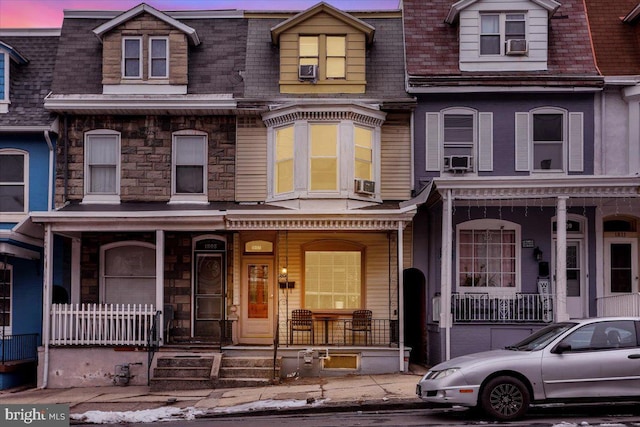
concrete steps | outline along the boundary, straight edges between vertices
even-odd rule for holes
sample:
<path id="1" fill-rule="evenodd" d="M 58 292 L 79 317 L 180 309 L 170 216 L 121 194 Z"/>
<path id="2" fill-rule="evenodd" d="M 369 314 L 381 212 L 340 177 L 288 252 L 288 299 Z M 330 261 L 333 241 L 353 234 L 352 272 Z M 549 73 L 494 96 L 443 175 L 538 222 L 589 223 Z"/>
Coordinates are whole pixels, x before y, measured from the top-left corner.
<path id="1" fill-rule="evenodd" d="M 274 383 L 273 357 L 227 357 L 220 353 L 195 353 L 191 352 L 175 353 L 160 352 L 156 354 L 152 368 L 152 375 L 150 381 L 151 391 L 188 390 L 216 388 L 255 387 L 270 385 Z M 279 380 L 281 359 L 276 360 L 275 378 Z"/>

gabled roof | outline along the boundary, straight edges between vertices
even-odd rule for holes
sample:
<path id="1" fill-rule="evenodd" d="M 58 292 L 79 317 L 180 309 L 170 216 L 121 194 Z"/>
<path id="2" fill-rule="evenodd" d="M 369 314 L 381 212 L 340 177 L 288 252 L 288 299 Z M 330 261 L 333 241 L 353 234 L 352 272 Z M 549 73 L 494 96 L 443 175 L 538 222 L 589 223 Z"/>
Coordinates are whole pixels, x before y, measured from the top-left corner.
<path id="1" fill-rule="evenodd" d="M 1 41 L 0 42 L 0 51 L 4 50 L 5 51 L 9 54 L 10 58 L 14 60 L 16 63 L 20 64 L 24 64 L 28 63 L 28 59 L 15 49 L 9 45 Z"/>
<path id="2" fill-rule="evenodd" d="M 55 117 L 44 108 L 44 99 L 52 89 L 53 72 L 60 32 L 56 30 L 24 29 L 17 30 L 0 29 L 0 49 L 11 47 L 13 54 L 20 55 L 16 57 L 22 64 L 10 73 L 10 98 L 11 104 L 7 113 L 0 114 L 0 132 L 27 132 L 47 130 L 55 130 Z"/>
<path id="3" fill-rule="evenodd" d="M 278 44 L 280 35 L 284 32 L 296 26 L 314 16 L 320 13 L 326 13 L 350 26 L 354 27 L 365 33 L 368 45 L 372 43 L 374 38 L 375 28 L 369 24 L 324 2 L 321 2 L 271 28 L 272 43 Z"/>
<path id="4" fill-rule="evenodd" d="M 574 84 L 574 78 L 577 85 L 593 84 L 591 80 L 586 84 L 583 80 L 598 76 L 589 36 L 586 14 L 582 0 L 563 0 L 561 5 L 549 22 L 548 67 L 547 71 L 517 72 L 502 71 L 490 72 L 461 72 L 459 65 L 459 43 L 458 26 L 449 25 L 445 19 L 451 7 L 451 0 L 403 0 L 406 59 L 406 71 L 411 84 L 412 78 L 440 79 L 442 85 L 456 85 L 465 79 L 471 84 L 516 85 L 521 84 L 528 85 L 549 84 L 554 79 L 564 86 Z M 610 3 L 600 0 L 592 0 L 601 2 L 605 8 Z"/>
<path id="5" fill-rule="evenodd" d="M 142 2 L 141 4 L 125 12 L 97 27 L 93 31 L 100 40 L 102 40 L 103 35 L 113 29 L 125 22 L 136 17 L 141 14 L 148 13 L 162 21 L 186 34 L 193 45 L 197 45 L 200 44 L 200 40 L 196 31 L 196 30 L 188 26 L 160 11 Z"/>
<path id="6" fill-rule="evenodd" d="M 452 24 L 456 21 L 460 12 L 461 11 L 475 3 L 483 0 L 460 0 L 452 5 L 446 18 L 445 22 Z M 528 0 L 546 9 L 552 14 L 562 5 L 554 0 Z"/>
<path id="7" fill-rule="evenodd" d="M 585 0 L 593 47 L 597 64 L 601 73 L 606 76 L 640 75 L 640 32 L 640 28 L 637 24 L 637 19 L 640 14 L 640 6 L 637 0 L 619 0 L 608 2 L 600 0 Z"/>

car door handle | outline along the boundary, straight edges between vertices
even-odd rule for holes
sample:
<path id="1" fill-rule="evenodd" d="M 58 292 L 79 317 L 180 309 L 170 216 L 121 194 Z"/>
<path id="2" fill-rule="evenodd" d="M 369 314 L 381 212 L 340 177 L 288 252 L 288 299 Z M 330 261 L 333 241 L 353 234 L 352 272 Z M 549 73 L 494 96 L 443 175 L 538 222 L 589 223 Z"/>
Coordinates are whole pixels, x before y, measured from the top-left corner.
<path id="1" fill-rule="evenodd" d="M 630 359 L 640 359 L 640 354 L 632 354 L 627 357 Z"/>

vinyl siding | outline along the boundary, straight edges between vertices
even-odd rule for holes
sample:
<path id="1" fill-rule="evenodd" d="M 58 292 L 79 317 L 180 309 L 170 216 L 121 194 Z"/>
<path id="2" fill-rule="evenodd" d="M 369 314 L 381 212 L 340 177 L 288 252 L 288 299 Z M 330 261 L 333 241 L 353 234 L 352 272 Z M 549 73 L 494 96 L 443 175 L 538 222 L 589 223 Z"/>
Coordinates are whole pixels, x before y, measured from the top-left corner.
<path id="1" fill-rule="evenodd" d="M 267 197 L 267 181 L 268 177 L 267 166 L 267 130 L 259 119 L 245 119 L 239 118 L 237 133 L 237 153 L 236 164 L 237 168 L 236 187 L 236 201 L 242 202 L 259 201 L 264 201 Z"/>
<path id="2" fill-rule="evenodd" d="M 381 133 L 381 196 L 383 200 L 405 200 L 411 198 L 411 131 L 408 123 L 398 123 L 383 125 Z"/>

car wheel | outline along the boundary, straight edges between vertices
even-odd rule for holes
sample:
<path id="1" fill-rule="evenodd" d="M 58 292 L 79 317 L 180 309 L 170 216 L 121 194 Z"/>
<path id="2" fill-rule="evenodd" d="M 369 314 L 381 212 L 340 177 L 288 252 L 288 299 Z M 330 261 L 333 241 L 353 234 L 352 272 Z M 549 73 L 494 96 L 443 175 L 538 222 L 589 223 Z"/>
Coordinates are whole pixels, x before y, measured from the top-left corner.
<path id="1" fill-rule="evenodd" d="M 528 409 L 530 402 L 530 396 L 527 387 L 519 380 L 513 377 L 505 376 L 501 376 L 492 379 L 485 385 L 482 391 L 480 399 L 480 404 L 482 408 L 490 417 L 501 420 L 512 420 L 522 417 Z"/>

